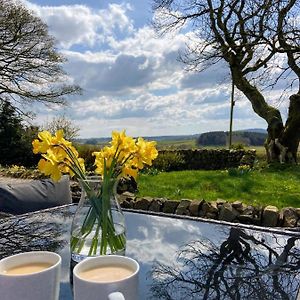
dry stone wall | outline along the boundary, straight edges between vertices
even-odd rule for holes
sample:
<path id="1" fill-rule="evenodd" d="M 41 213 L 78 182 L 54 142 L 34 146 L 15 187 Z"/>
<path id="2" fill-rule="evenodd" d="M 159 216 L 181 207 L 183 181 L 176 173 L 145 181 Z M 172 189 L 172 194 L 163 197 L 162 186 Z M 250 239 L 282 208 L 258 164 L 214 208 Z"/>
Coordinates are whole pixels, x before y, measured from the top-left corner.
<path id="1" fill-rule="evenodd" d="M 165 198 L 137 197 L 132 193 L 127 191 L 119 195 L 120 207 L 133 209 L 171 214 L 185 215 L 209 219 L 213 219 L 239 223 L 257 225 L 267 227 L 300 227 L 300 208 L 287 207 L 280 210 L 275 206 L 257 207 L 245 204 L 240 201 L 237 201 L 230 203 L 222 199 L 210 202 L 203 200 L 193 200 L 189 199 L 175 200 Z M 81 191 L 77 183 L 73 182 L 71 186 L 73 202 L 79 202 Z"/>
<path id="2" fill-rule="evenodd" d="M 212 149 L 200 149 L 194 150 L 191 149 L 187 150 L 163 150 L 159 151 L 159 155 L 156 161 L 152 164 L 159 169 L 160 160 L 166 158 L 174 156 L 178 158 L 176 165 L 172 170 L 215 170 L 222 169 L 235 168 L 241 165 L 248 165 L 251 167 L 253 167 L 256 155 L 256 150 L 246 150 Z"/>
<path id="3" fill-rule="evenodd" d="M 225 221 L 269 227 L 300 227 L 300 208 L 287 207 L 280 210 L 276 206 L 256 207 L 237 201 L 230 203 L 222 199 L 210 202 L 203 200 L 197 200 L 183 199 L 179 201 L 162 198 L 143 197 L 139 198 L 130 192 L 126 192 L 119 196 L 121 207 L 133 209 L 171 214 L 184 215 L 209 219 L 213 219 Z"/>

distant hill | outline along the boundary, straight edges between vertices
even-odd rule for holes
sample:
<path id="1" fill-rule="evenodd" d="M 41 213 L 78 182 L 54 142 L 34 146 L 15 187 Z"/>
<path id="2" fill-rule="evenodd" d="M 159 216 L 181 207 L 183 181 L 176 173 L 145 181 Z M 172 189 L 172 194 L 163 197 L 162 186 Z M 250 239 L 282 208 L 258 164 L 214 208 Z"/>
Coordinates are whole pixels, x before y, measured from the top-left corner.
<path id="1" fill-rule="evenodd" d="M 255 129 L 250 129 L 240 130 L 246 132 L 251 132 L 262 133 L 267 134 L 267 130 L 260 128 L 253 128 Z"/>
<path id="2" fill-rule="evenodd" d="M 88 144 L 92 145 L 103 144 L 108 143 L 111 139 L 112 138 L 108 138 L 104 137 L 106 138 L 79 138 L 75 139 L 75 142 L 81 144 Z"/>
<path id="3" fill-rule="evenodd" d="M 196 140 L 199 136 L 199 134 L 194 134 L 196 135 L 183 135 L 163 136 L 147 136 L 143 137 L 144 139 L 154 141 L 160 142 L 161 141 L 174 141 L 174 140 L 178 141 L 183 140 L 181 141 L 188 140 Z M 110 137 L 105 137 L 103 138 L 80 138 L 75 140 L 75 142 L 82 144 L 89 144 L 93 145 L 102 144 L 108 143 L 111 139 Z"/>
<path id="4" fill-rule="evenodd" d="M 262 129 L 247 129 L 249 130 L 234 131 L 232 137 L 232 143 L 241 143 L 248 146 L 262 146 L 267 136 L 267 132 Z M 197 139 L 197 146 L 224 146 L 228 144 L 229 136 L 229 131 L 216 131 L 214 132 L 210 132 L 202 133 Z"/>
<path id="5" fill-rule="evenodd" d="M 147 140 L 162 141 L 172 141 L 176 140 L 177 141 L 184 140 L 188 140 L 195 139 L 199 137 L 199 134 L 194 134 L 196 135 L 182 135 L 164 136 L 151 136 L 143 137 Z"/>
<path id="6" fill-rule="evenodd" d="M 228 131 L 215 131 L 213 132 L 206 132 L 201 134 L 187 135 L 158 136 L 145 136 L 144 138 L 147 140 L 153 140 L 158 142 L 169 141 L 175 141 L 196 140 L 199 146 L 225 146 L 228 142 Z M 248 129 L 236 131 L 233 132 L 233 143 L 242 143 L 246 145 L 259 146 L 263 145 L 267 135 L 267 131 L 263 129 L 256 128 L 252 129 Z M 83 138 L 77 139 L 74 141 L 81 144 L 100 145 L 104 145 L 108 143 L 111 139 L 110 137 L 103 137 L 99 138 Z"/>

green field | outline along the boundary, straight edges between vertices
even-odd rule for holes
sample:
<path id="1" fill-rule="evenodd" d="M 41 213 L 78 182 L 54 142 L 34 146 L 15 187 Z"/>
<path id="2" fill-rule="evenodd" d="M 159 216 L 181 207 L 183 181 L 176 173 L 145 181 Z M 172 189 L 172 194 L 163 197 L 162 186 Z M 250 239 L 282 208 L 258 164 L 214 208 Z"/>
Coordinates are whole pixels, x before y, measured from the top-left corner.
<path id="1" fill-rule="evenodd" d="M 166 140 L 158 141 L 157 143 L 157 147 L 159 150 L 168 149 L 195 149 L 199 147 L 196 144 L 196 140 L 194 139 L 188 139 L 186 140 Z"/>
<path id="2" fill-rule="evenodd" d="M 164 197 L 171 199 L 181 199 L 185 198 L 192 199 L 203 199 L 211 201 L 215 200 L 219 198 L 230 201 L 240 200 L 247 204 L 260 205 L 274 205 L 278 207 L 288 207 L 286 206 L 300 207 L 300 166 L 288 167 L 280 167 L 275 168 L 268 168 L 260 170 L 254 170 L 248 173 L 230 176 L 227 171 L 188 171 L 164 172 L 154 175 L 141 174 L 138 180 L 139 196 Z"/>

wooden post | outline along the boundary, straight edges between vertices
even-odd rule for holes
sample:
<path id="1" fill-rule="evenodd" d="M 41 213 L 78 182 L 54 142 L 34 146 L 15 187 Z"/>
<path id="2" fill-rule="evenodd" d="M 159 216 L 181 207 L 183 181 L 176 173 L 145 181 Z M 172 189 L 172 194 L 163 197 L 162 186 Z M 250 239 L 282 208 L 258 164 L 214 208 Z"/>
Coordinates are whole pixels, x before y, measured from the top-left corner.
<path id="1" fill-rule="evenodd" d="M 229 148 L 231 147 L 232 143 L 232 134 L 233 118 L 233 108 L 235 104 L 234 97 L 234 83 L 232 79 L 231 99 L 230 114 L 230 120 L 229 137 Z"/>

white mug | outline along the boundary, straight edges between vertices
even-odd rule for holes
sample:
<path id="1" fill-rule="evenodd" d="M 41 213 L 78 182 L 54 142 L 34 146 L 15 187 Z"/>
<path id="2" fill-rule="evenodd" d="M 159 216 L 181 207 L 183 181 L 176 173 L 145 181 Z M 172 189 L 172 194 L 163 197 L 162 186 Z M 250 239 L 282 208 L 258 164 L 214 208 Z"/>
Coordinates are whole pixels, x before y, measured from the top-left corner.
<path id="1" fill-rule="evenodd" d="M 128 257 L 113 255 L 105 255 L 85 259 L 74 267 L 73 272 L 74 300 L 138 300 L 138 282 L 139 264 L 134 260 Z M 88 270 L 106 266 L 113 266 L 126 267 L 133 271 L 129 276 L 116 281 L 104 282 L 98 282 L 82 278 L 80 273 Z"/>
<path id="2" fill-rule="evenodd" d="M 30 252 L 26 252 L 14 255 L 0 260 L 0 296 L 1 300 L 58 300 L 59 296 L 60 277 L 61 261 L 61 257 L 57 254 L 53 252 L 43 251 L 34 251 Z M 47 267 L 41 270 L 23 274 L 14 274 L 16 275 L 7 274 L 7 271 L 17 267 L 27 266 L 31 263 L 36 264 L 47 264 Z"/>

